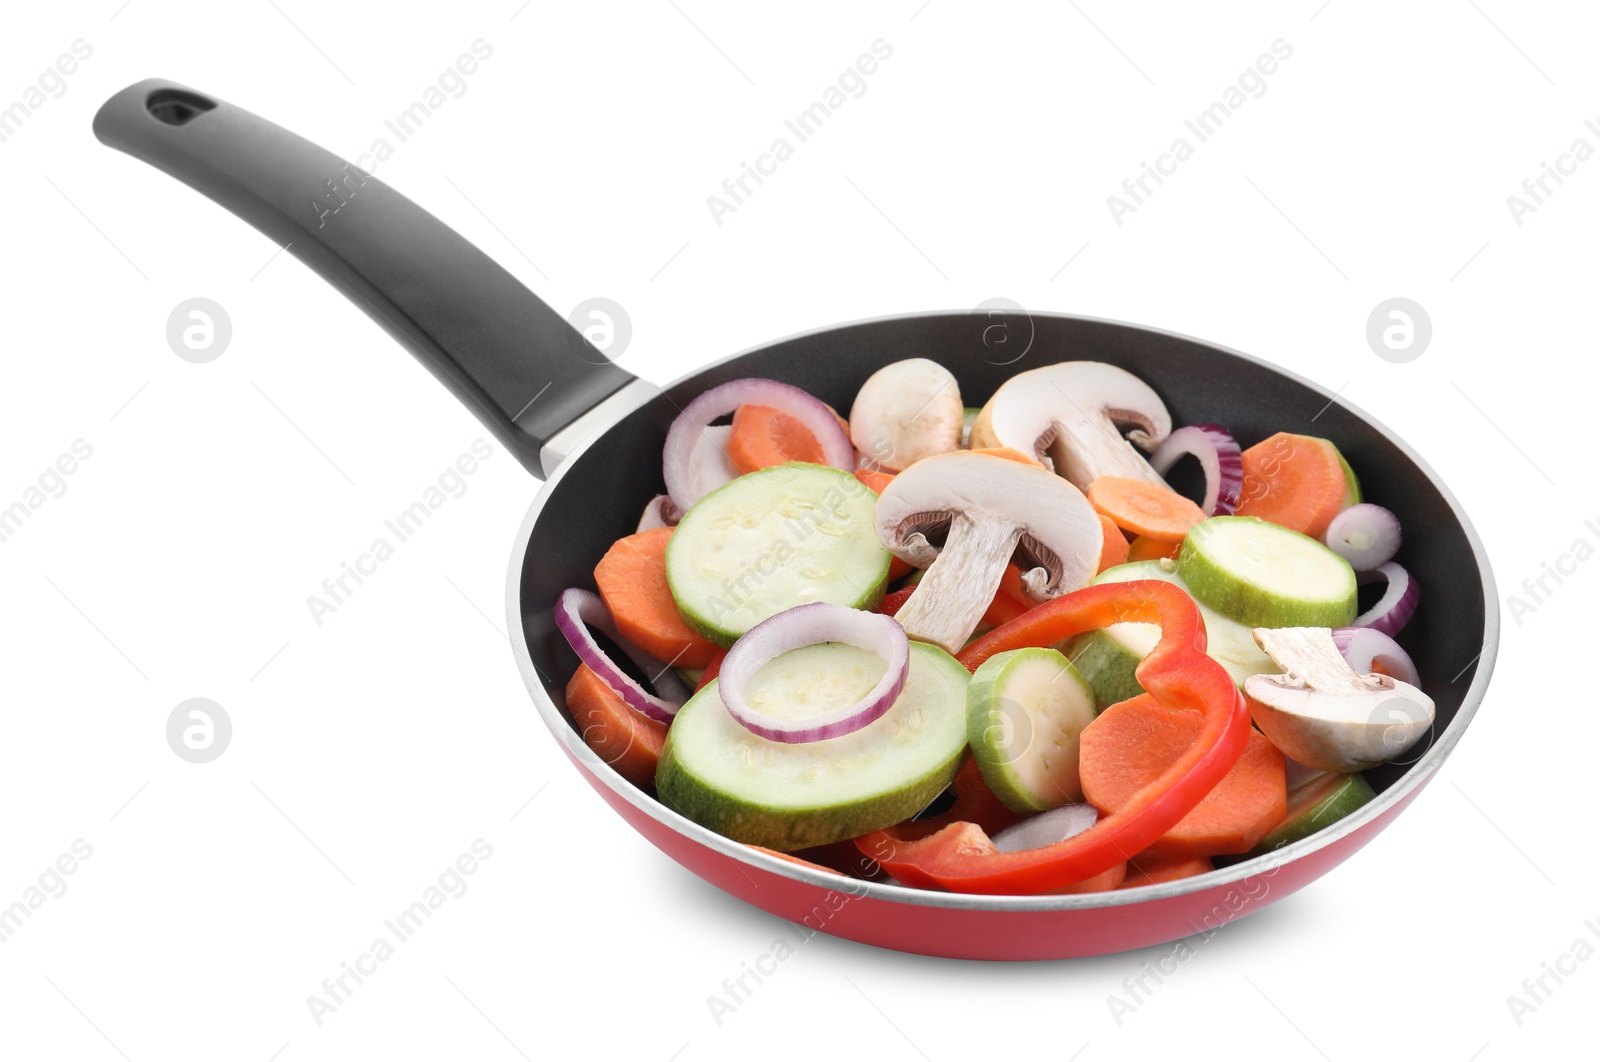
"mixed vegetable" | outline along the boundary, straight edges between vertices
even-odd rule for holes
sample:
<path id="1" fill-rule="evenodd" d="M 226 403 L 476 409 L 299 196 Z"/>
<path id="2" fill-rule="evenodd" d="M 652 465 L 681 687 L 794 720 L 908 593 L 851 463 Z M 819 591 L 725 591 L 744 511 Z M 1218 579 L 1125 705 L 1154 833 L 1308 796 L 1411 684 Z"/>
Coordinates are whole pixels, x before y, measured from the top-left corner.
<path id="1" fill-rule="evenodd" d="M 1309 836 L 1374 798 L 1362 771 L 1397 760 L 1430 733 L 1435 708 L 1396 635 L 1416 610 L 1420 589 L 1396 562 L 1401 526 L 1390 511 L 1362 500 L 1355 475 L 1331 441 L 1281 432 L 1245 450 L 1219 425 L 1173 427 L 1165 404 L 1142 380 L 1110 364 L 1074 360 L 1014 375 L 978 411 L 963 406 L 956 379 L 937 363 L 915 358 L 883 367 L 862 385 L 847 420 L 807 392 L 773 380 L 739 379 L 707 390 L 682 411 L 665 438 L 664 493 L 650 501 L 635 533 L 615 542 L 594 571 L 597 592 L 570 588 L 557 603 L 555 621 L 582 661 L 566 690 L 569 710 L 586 743 L 623 776 L 686 817 L 725 836 L 823 869 L 920 888 L 991 894 L 1077 893 L 1139 887 L 1190 877 Z M 1197 501 L 1170 486 L 1165 476 L 1187 456 L 1196 459 L 1205 483 Z M 1358 585 L 1383 582 L 1382 597 L 1358 615 Z"/>

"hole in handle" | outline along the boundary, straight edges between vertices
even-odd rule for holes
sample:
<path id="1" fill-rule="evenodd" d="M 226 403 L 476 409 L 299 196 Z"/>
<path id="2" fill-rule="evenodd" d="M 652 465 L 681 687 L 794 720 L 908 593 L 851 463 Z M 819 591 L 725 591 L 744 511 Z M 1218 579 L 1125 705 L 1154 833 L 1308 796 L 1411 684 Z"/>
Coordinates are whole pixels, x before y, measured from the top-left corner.
<path id="1" fill-rule="evenodd" d="M 201 114 L 213 109 L 216 103 L 197 94 L 179 89 L 161 89 L 151 93 L 146 102 L 147 109 L 152 116 L 163 123 L 174 126 L 182 126 Z"/>

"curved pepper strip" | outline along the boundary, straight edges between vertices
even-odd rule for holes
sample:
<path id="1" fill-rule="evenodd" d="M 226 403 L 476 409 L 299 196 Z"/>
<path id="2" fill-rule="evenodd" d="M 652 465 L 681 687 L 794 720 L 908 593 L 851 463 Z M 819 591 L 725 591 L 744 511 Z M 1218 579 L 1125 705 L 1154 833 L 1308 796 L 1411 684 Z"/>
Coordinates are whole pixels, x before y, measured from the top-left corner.
<path id="1" fill-rule="evenodd" d="M 996 653 L 1024 647 L 1056 645 L 1068 637 L 1121 622 L 1136 621 L 1160 624 L 1161 639 L 1135 670 L 1139 683 L 1159 702 L 1172 710 L 1199 710 L 1205 723 L 1187 752 L 1121 808 L 1086 831 L 1040 849 L 1000 853 L 980 826 L 956 822 L 923 839 L 904 838 L 892 828 L 858 837 L 856 846 L 904 884 L 968 893 L 1027 895 L 1059 890 L 1102 873 L 1137 854 L 1177 824 L 1218 784 L 1243 754 L 1250 727 L 1249 709 L 1225 669 L 1205 654 L 1207 632 L 1196 605 L 1183 590 L 1163 581 L 1147 580 L 1091 586 L 1040 605 L 968 646 L 957 658 L 971 671 Z"/>

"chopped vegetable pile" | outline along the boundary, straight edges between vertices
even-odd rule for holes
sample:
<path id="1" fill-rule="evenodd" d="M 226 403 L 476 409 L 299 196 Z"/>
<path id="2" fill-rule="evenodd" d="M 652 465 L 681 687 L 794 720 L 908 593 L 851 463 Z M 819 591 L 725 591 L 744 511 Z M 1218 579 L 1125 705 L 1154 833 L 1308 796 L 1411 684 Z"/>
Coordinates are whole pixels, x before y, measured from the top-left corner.
<path id="1" fill-rule="evenodd" d="M 567 589 L 556 605 L 556 624 L 582 661 L 567 688 L 567 707 L 586 744 L 622 776 L 686 817 L 731 839 L 822 869 L 914 888 L 1017 895 L 1134 889 L 1199 875 L 1306 838 L 1375 798 L 1361 772 L 1402 758 L 1430 734 L 1435 711 L 1411 659 L 1394 639 L 1416 610 L 1421 590 L 1398 563 L 1401 527 L 1389 510 L 1363 500 L 1355 474 L 1331 440 L 1280 432 L 1246 449 L 1215 423 L 1174 427 L 1163 400 L 1139 378 L 1111 364 L 1075 360 L 1016 374 L 979 409 L 964 408 L 955 377 L 935 362 L 914 358 L 886 366 L 863 382 L 847 420 L 811 394 L 775 380 L 739 379 L 707 390 L 683 410 L 664 441 L 663 493 L 647 505 L 636 532 L 613 543 L 595 570 L 596 590 Z M 1206 480 L 1198 499 L 1179 493 L 1164 477 L 1191 456 Z M 1382 597 L 1360 612 L 1357 585 L 1382 582 Z"/>

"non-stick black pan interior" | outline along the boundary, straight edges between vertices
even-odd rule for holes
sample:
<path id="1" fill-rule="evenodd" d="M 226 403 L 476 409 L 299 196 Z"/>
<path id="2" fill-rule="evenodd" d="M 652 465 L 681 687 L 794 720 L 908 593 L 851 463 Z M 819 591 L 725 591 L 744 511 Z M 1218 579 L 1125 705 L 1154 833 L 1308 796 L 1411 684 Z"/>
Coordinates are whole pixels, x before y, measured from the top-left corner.
<path id="1" fill-rule="evenodd" d="M 632 532 L 648 499 L 662 491 L 661 450 L 666 431 L 680 407 L 710 386 L 742 376 L 770 377 L 802 387 L 847 414 L 857 388 L 876 368 L 901 359 L 924 356 L 945 365 L 958 378 L 964 403 L 976 407 L 1015 372 L 1065 360 L 1101 360 L 1123 367 L 1147 381 L 1165 400 L 1175 425 L 1210 422 L 1226 426 L 1246 447 L 1278 431 L 1326 437 L 1337 445 L 1360 477 L 1364 497 L 1394 510 L 1407 532 L 1398 560 L 1420 584 L 1423 597 L 1416 616 L 1398 638 L 1417 663 L 1425 690 L 1437 701 L 1436 737 L 1453 721 L 1473 678 L 1485 634 L 1485 577 L 1461 519 L 1435 482 L 1387 433 L 1326 393 L 1265 364 L 1186 338 L 1110 322 L 1048 315 L 993 317 L 971 313 L 939 313 L 852 324 L 787 339 L 709 368 L 678 384 L 605 432 L 560 475 L 528 541 L 519 589 L 529 652 L 557 704 L 577 661 L 553 625 L 550 611 L 559 592 L 570 585 L 593 589 L 592 569 L 615 538 Z M 1426 749 L 1418 745 L 1403 760 L 1366 773 L 1376 789 L 1388 788 Z"/>

